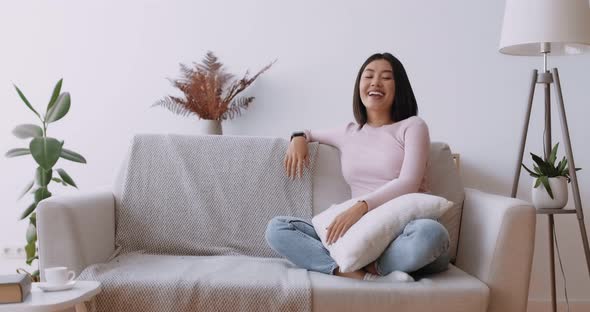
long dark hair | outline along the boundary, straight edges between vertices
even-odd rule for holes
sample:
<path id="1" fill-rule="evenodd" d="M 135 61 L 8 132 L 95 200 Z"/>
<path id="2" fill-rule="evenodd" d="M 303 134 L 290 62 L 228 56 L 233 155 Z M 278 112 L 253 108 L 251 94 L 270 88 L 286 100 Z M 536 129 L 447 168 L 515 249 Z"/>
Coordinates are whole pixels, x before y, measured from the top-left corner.
<path id="1" fill-rule="evenodd" d="M 418 109 L 416 100 L 410 83 L 407 74 L 403 65 L 396 57 L 389 53 L 377 53 L 372 55 L 364 62 L 359 71 L 356 79 L 353 96 L 353 112 L 360 129 L 367 123 L 367 111 L 361 100 L 359 87 L 361 76 L 367 65 L 373 61 L 383 59 L 389 62 L 393 70 L 393 75 L 395 86 L 395 93 L 393 103 L 390 113 L 392 121 L 397 122 L 418 114 Z"/>

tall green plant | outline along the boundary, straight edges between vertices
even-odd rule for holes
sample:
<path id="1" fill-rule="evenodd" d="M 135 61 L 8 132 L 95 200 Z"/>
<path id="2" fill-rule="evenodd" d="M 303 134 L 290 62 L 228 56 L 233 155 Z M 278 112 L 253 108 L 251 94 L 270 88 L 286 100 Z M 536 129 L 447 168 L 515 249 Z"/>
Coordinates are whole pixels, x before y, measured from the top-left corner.
<path id="1" fill-rule="evenodd" d="M 29 225 L 26 232 L 26 264 L 31 265 L 34 260 L 38 259 L 37 251 L 36 208 L 40 201 L 53 195 L 49 190 L 49 185 L 52 181 L 63 185 L 77 187 L 76 183 L 64 169 L 60 168 L 54 170 L 54 166 L 60 158 L 79 163 L 86 163 L 85 158 L 76 152 L 63 148 L 64 142 L 47 136 L 47 129 L 50 124 L 59 120 L 68 113 L 71 104 L 70 93 L 61 91 L 63 79 L 59 79 L 54 89 L 43 117 L 33 107 L 18 87 L 14 86 L 23 103 L 39 118 L 41 126 L 30 124 L 23 124 L 16 126 L 12 132 L 15 136 L 21 139 L 31 139 L 27 147 L 17 148 L 9 150 L 5 156 L 10 158 L 20 156 L 31 155 L 37 165 L 34 177 L 19 196 L 19 200 L 28 193 L 33 194 L 33 201 L 20 216 L 21 220 L 29 217 Z M 38 280 L 39 271 L 37 270 L 32 273 L 34 279 Z"/>

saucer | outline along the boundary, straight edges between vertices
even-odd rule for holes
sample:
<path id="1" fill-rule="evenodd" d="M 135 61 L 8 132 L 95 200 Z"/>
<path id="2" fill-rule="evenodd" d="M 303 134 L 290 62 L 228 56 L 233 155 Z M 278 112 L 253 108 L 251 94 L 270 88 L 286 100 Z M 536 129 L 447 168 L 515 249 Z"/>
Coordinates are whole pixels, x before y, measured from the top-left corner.
<path id="1" fill-rule="evenodd" d="M 67 282 L 69 283 L 61 284 L 52 284 L 45 282 L 41 282 L 37 284 L 38 288 L 44 291 L 59 291 L 71 289 L 76 283 L 75 279 L 72 281 Z"/>

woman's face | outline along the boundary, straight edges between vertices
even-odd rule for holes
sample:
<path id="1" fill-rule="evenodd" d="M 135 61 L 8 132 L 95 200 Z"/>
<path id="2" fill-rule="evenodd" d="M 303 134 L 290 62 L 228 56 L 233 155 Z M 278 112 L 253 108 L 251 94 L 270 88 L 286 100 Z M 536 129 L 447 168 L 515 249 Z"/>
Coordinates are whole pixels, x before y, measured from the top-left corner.
<path id="1" fill-rule="evenodd" d="M 383 111 L 389 113 L 393 104 L 395 92 L 395 83 L 393 77 L 393 70 L 389 62 L 383 59 L 370 62 L 365 68 L 361 75 L 359 86 L 360 90 L 359 91 L 362 102 L 368 110 Z"/>

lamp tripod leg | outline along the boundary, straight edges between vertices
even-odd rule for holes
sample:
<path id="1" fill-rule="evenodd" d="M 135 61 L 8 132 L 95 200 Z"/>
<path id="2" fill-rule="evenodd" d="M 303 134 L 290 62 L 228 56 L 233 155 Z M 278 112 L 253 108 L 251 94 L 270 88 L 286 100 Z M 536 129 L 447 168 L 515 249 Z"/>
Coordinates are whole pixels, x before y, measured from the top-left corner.
<path id="1" fill-rule="evenodd" d="M 555 312 L 557 311 L 556 303 L 555 270 L 554 243 L 554 238 L 553 234 L 554 230 L 554 216 L 551 214 L 549 214 L 548 217 L 549 247 L 550 259 L 550 271 L 551 293 L 551 299 L 552 311 Z"/>
<path id="2" fill-rule="evenodd" d="M 566 155 L 568 163 L 569 171 L 572 187 L 572 191 L 579 224 L 588 271 L 590 277 L 590 249 L 588 243 L 588 239 L 584 222 L 584 219 L 578 183 L 570 138 L 564 104 L 561 89 L 560 81 L 557 68 L 552 69 L 555 82 L 555 89 L 557 97 L 558 107 L 561 122 L 561 126 L 564 142 Z"/>
<path id="3" fill-rule="evenodd" d="M 538 74 L 538 70 L 533 70 L 530 88 L 529 98 L 527 107 L 527 111 L 525 115 L 525 122 L 523 127 L 521 139 L 520 148 L 516 165 L 512 188 L 511 197 L 515 198 L 517 193 L 520 173 L 521 171 L 521 166 L 523 158 L 524 151 L 526 143 L 527 134 L 530 120 L 532 106 L 537 78 Z"/>

